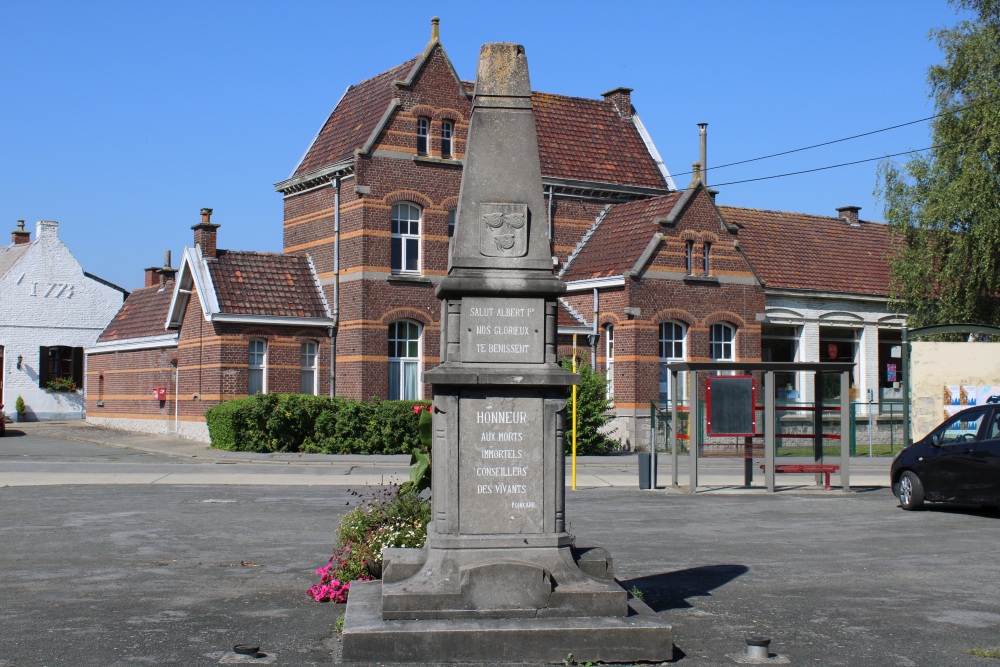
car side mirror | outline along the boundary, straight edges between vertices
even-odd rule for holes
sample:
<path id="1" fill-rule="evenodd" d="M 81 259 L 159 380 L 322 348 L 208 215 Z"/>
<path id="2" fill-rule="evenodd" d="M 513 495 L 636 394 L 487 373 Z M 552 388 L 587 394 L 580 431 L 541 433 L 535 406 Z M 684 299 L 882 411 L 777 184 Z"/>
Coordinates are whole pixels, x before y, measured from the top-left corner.
<path id="1" fill-rule="evenodd" d="M 940 437 L 936 434 L 935 434 L 931 436 L 931 442 L 935 447 L 940 446 Z"/>

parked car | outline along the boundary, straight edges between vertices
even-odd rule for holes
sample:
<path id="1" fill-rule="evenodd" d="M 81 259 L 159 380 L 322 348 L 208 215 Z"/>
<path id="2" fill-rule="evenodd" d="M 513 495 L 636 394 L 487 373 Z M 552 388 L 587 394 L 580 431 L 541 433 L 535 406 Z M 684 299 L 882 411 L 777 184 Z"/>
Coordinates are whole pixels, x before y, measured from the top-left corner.
<path id="1" fill-rule="evenodd" d="M 5 433 L 6 416 L 3 409 L 3 403 L 0 403 L 0 437 L 4 437 Z"/>
<path id="2" fill-rule="evenodd" d="M 919 509 L 924 502 L 962 502 L 996 507 L 1000 505 L 1000 405 L 990 404 L 964 410 L 949 418 L 923 438 L 902 450 L 894 459 L 891 468 L 892 489 L 904 510 Z"/>

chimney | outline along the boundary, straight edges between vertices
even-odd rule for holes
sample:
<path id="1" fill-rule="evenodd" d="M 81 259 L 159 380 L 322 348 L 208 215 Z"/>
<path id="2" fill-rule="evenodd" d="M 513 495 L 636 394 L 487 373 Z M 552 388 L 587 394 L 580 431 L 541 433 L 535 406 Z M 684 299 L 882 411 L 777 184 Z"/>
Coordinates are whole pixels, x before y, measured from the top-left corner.
<path id="1" fill-rule="evenodd" d="M 853 227 L 860 227 L 859 218 L 858 213 L 861 207 L 855 206 L 845 206 L 836 208 L 839 218 L 843 220 Z"/>
<path id="2" fill-rule="evenodd" d="M 692 163 L 692 171 L 691 169 L 692 178 L 690 183 L 688 187 L 692 189 L 699 180 L 701 176 L 701 163 L 697 161 Z"/>
<path id="3" fill-rule="evenodd" d="M 214 209 L 208 208 L 201 208 L 202 221 L 198 224 L 191 227 L 194 232 L 194 244 L 201 248 L 202 256 L 206 258 L 215 258 L 217 254 L 217 230 L 220 225 L 210 221 Z"/>
<path id="4" fill-rule="evenodd" d="M 30 242 L 30 232 L 25 230 L 25 220 L 18 220 L 16 230 L 12 231 L 12 244 L 18 245 L 19 244 L 26 244 Z"/>
<path id="5" fill-rule="evenodd" d="M 171 266 L 171 252 L 169 249 L 164 251 L 164 265 L 160 270 L 161 280 L 161 284 L 173 282 L 178 269 L 176 269 Z"/>
<path id="6" fill-rule="evenodd" d="M 619 87 L 602 94 L 606 103 L 610 104 L 614 107 L 621 118 L 631 119 L 632 115 L 632 109 L 630 97 L 630 93 L 634 91 L 632 88 Z"/>
<path id="7" fill-rule="evenodd" d="M 145 270 L 145 282 L 144 287 L 163 286 L 168 282 L 172 282 L 177 270 L 171 267 L 171 250 L 164 250 L 164 266 L 160 267 L 147 267 Z"/>
<path id="8" fill-rule="evenodd" d="M 700 146 L 700 164 L 701 170 L 700 177 L 703 184 L 707 186 L 707 127 L 708 123 L 702 122 L 697 124 L 699 128 Z"/>
<path id="9" fill-rule="evenodd" d="M 440 31 L 439 27 L 440 19 L 439 17 L 433 17 L 431 20 L 431 35 L 430 44 L 440 43 Z"/>

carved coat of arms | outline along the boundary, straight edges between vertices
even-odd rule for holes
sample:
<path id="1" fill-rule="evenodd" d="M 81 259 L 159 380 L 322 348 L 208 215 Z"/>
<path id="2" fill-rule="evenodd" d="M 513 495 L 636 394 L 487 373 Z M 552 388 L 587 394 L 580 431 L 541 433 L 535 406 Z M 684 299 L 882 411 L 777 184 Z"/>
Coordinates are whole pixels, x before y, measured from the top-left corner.
<path id="1" fill-rule="evenodd" d="M 528 252 L 528 227 L 529 218 L 527 204 L 511 204 L 481 203 L 480 208 L 481 225 L 480 230 L 480 251 L 482 255 L 492 257 L 522 257 Z"/>

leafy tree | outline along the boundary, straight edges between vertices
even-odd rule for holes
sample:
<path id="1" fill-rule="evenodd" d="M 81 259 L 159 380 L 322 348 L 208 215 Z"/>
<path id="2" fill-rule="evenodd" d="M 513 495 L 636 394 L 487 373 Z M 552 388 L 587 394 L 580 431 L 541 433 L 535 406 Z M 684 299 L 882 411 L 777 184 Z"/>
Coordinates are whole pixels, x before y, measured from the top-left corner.
<path id="1" fill-rule="evenodd" d="M 1000 293 L 1000 0 L 950 0 L 955 9 L 972 12 L 976 18 L 960 21 L 956 26 L 930 32 L 943 52 L 944 62 L 929 68 L 928 81 L 937 116 L 932 122 L 933 148 L 901 165 L 886 161 L 880 167 L 878 190 L 885 203 L 885 214 L 895 245 L 892 267 L 892 297 L 897 307 L 908 313 L 911 326 L 964 322 L 1000 325 L 1000 311 L 997 307 Z"/>
<path id="2" fill-rule="evenodd" d="M 577 366 L 577 371 L 580 376 L 580 383 L 577 388 L 577 455 L 603 455 L 615 450 L 616 443 L 601 431 L 610 420 L 608 413 L 612 401 L 607 396 L 607 385 L 605 377 L 585 363 Z M 571 430 L 572 426 L 572 405 L 568 405 L 565 444 L 566 453 L 570 454 L 572 450 Z M 566 370 L 572 370 L 572 359 L 564 358 L 560 363 Z M 572 389 L 567 393 L 571 397 Z"/>

